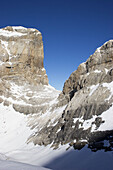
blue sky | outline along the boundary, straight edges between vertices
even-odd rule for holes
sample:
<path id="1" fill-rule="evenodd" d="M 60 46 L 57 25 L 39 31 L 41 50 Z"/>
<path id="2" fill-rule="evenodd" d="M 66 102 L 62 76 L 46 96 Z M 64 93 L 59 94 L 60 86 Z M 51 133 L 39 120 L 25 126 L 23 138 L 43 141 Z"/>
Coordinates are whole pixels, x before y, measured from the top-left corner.
<path id="1" fill-rule="evenodd" d="M 44 65 L 46 69 L 49 79 L 49 83 L 57 89 L 62 90 L 64 82 L 70 75 L 73 71 L 77 69 L 78 65 L 82 62 L 86 61 L 87 58 L 95 51 L 97 47 L 101 46 L 104 42 L 110 40 L 108 39 L 113 39 L 113 0 L 17 0 L 19 1 L 13 0 L 6 0 L 0 2 L 0 27 L 4 27 L 10 25 L 21 25 L 27 27 L 32 27 L 36 28 L 42 32 L 44 45 Z"/>

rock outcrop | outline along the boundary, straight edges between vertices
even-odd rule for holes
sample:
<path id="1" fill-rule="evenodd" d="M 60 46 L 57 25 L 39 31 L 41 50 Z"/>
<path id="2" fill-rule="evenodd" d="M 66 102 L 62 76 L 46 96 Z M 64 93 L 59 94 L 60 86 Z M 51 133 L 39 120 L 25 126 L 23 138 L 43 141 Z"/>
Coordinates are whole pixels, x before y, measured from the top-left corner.
<path id="1" fill-rule="evenodd" d="M 39 30 L 21 27 L 7 27 L 0 30 L 0 113 L 4 109 L 4 114 L 9 111 L 12 114 L 16 112 L 20 114 L 24 114 L 26 116 L 28 125 L 30 129 L 34 130 L 33 134 L 29 134 L 32 136 L 36 135 L 41 129 L 49 124 L 53 124 L 57 119 L 59 119 L 64 108 L 59 106 L 58 97 L 60 92 L 52 87 L 48 83 L 48 78 L 46 74 L 46 70 L 44 69 L 43 62 L 44 57 L 43 50 L 42 34 L 38 31 Z M 28 142 L 32 141 L 30 138 Z M 35 133 L 36 130 L 36 134 Z"/>
<path id="2" fill-rule="evenodd" d="M 38 30 L 34 29 L 27 28 L 21 27 L 13 27 L 9 26 L 2 29 L 0 29 L 0 78 L 9 79 L 14 79 L 18 77 L 19 80 L 22 79 L 29 81 L 29 83 L 42 84 L 48 85 L 48 78 L 46 74 L 46 72 L 43 65 L 43 61 L 44 57 L 43 48 L 42 36 L 40 32 Z"/>
<path id="3" fill-rule="evenodd" d="M 31 114 L 36 114 L 45 113 L 47 109 L 48 109 L 50 105 L 49 104 L 59 93 L 60 92 L 56 90 L 48 84 L 48 78 L 45 70 L 43 64 L 44 55 L 43 51 L 43 47 L 42 36 L 40 32 L 38 30 L 30 28 L 25 28 L 20 26 L 18 27 L 11 27 L 7 27 L 2 29 L 0 29 L 0 103 L 7 107 L 12 106 L 15 111 L 26 115 Z M 54 95 L 51 94 L 54 93 Z"/>
<path id="4" fill-rule="evenodd" d="M 103 140 L 110 139 L 110 135 L 113 136 L 112 134 L 113 126 L 109 122 L 112 118 L 113 106 L 113 40 L 110 40 L 102 46 L 96 50 L 94 54 L 90 56 L 88 60 L 80 65 L 77 70 L 73 72 L 67 81 L 65 82 L 63 90 L 59 97 L 59 102 L 63 105 L 62 99 L 63 101 L 67 101 L 67 106 L 58 122 L 55 126 L 51 126 L 41 129 L 40 134 L 38 135 L 41 139 L 43 144 L 47 145 L 53 142 L 53 146 L 57 148 L 59 144 L 64 144 L 68 143 L 75 148 L 81 149 L 85 144 L 89 144 L 89 148 L 94 147 L 91 143 Z M 101 146 L 104 145 L 103 141 Z M 41 138 L 42 135 L 45 138 Z M 110 146 L 112 145 L 110 142 Z M 36 137 L 35 140 L 36 142 Z M 38 144 L 38 139 L 37 142 Z"/>
<path id="5" fill-rule="evenodd" d="M 71 98 L 74 94 L 74 93 L 83 88 L 86 87 L 93 85 L 95 85 L 99 83 L 105 82 L 109 83 L 109 82 L 113 81 L 113 40 L 111 40 L 107 42 L 102 46 L 97 49 L 94 54 L 90 56 L 88 60 L 86 62 L 79 65 L 78 69 L 71 74 L 68 80 L 66 80 L 66 81 L 63 88 L 63 94 L 69 94 Z"/>

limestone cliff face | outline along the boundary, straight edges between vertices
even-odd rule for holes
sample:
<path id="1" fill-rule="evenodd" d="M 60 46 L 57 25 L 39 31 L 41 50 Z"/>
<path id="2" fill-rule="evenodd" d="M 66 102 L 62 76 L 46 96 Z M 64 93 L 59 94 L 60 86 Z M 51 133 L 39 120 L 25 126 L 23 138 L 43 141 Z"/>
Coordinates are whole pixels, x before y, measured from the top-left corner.
<path id="1" fill-rule="evenodd" d="M 7 108 L 11 114 L 16 113 L 21 113 L 25 115 L 29 115 L 27 121 L 29 126 L 35 131 L 35 127 L 38 130 L 42 128 L 48 121 L 49 123 L 52 118 L 60 116 L 56 113 L 56 109 L 53 114 L 54 106 L 54 100 L 57 105 L 57 98 L 60 92 L 55 89 L 48 84 L 48 78 L 46 74 L 46 70 L 44 69 L 43 62 L 44 56 L 43 52 L 43 48 L 42 35 L 38 30 L 34 29 L 29 29 L 22 27 L 7 27 L 0 30 L 0 113 L 3 114 L 8 113 Z M 51 109 L 52 116 L 47 114 Z M 12 123 L 11 121 L 7 124 Z M 44 116 L 45 113 L 45 118 Z"/>
<path id="2" fill-rule="evenodd" d="M 108 140 L 109 145 L 108 149 L 112 151 L 113 131 L 113 127 L 111 124 L 113 109 L 113 40 L 110 40 L 96 50 L 94 54 L 90 56 L 88 60 L 80 65 L 77 70 L 72 73 L 67 81 L 65 82 L 63 90 L 59 97 L 59 106 L 64 105 L 67 101 L 67 106 L 63 112 L 60 118 L 54 126 L 49 126 L 42 129 L 39 136 L 40 141 L 36 141 L 46 145 L 53 142 L 53 146 L 57 147 L 60 144 L 64 144 L 68 143 L 75 148 L 81 148 L 87 143 L 89 147 L 95 149 L 96 147 L 96 142 L 103 141 L 100 147 L 97 148 L 102 148 L 106 150 L 108 146 L 104 146 L 104 140 Z M 45 136 L 45 138 L 42 137 Z"/>
<path id="3" fill-rule="evenodd" d="M 113 81 L 113 68 L 112 70 L 113 62 L 113 40 L 111 40 L 107 42 L 102 46 L 96 50 L 94 54 L 90 56 L 86 62 L 79 65 L 78 69 L 71 74 L 68 80 L 66 80 L 66 81 L 63 88 L 63 94 L 70 94 L 70 97 L 72 97 L 76 91 L 77 91 L 83 88 L 88 86 L 95 85 L 98 83 L 106 82 L 110 82 Z"/>
<path id="4" fill-rule="evenodd" d="M 46 74 L 46 72 L 43 65 L 43 61 L 44 57 L 43 48 L 42 36 L 40 32 L 38 30 L 34 29 L 27 28 L 21 27 L 13 27 L 9 26 L 2 29 L 0 29 L 0 77 L 4 78 L 8 77 L 13 78 L 16 74 L 16 78 L 18 76 L 20 80 L 21 77 L 24 78 L 30 82 L 37 84 L 48 84 L 48 78 Z"/>

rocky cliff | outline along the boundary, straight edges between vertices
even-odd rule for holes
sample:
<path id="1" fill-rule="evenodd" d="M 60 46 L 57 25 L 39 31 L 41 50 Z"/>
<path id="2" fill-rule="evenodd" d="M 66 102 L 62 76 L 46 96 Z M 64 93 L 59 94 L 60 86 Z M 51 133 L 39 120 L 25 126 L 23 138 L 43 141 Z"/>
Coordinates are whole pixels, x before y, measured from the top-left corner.
<path id="1" fill-rule="evenodd" d="M 49 102 L 50 102 L 60 93 L 57 91 L 48 84 L 48 78 L 45 70 L 43 64 L 44 55 L 43 50 L 42 34 L 37 30 L 35 29 L 20 27 L 22 26 L 16 27 L 7 27 L 2 29 L 0 29 L 0 103 L 4 105 L 5 106 L 9 107 L 11 106 L 17 112 L 23 113 L 27 115 L 27 114 L 40 113 L 40 111 L 43 113 L 47 110 L 49 106 Z M 53 94 L 54 92 L 54 95 L 50 95 Z"/>
<path id="2" fill-rule="evenodd" d="M 80 65 L 77 70 L 72 73 L 69 78 L 65 83 L 63 90 L 59 97 L 59 101 L 60 105 L 64 105 L 64 98 L 67 103 L 67 107 L 63 112 L 60 118 L 55 125 L 49 126 L 45 128 L 41 129 L 39 137 L 45 145 L 49 144 L 53 142 L 53 146 L 57 148 L 59 144 L 64 144 L 68 143 L 75 148 L 81 149 L 87 143 L 92 150 L 102 148 L 106 150 L 112 150 L 113 144 L 112 146 L 113 138 L 113 120 L 112 122 L 113 114 L 113 57 L 113 40 L 110 40 L 96 50 L 94 54 L 90 56 L 88 60 Z M 40 143 L 40 142 L 36 136 L 34 140 Z M 103 144 L 106 140 L 108 141 L 107 145 Z M 44 136 L 45 138 L 41 137 Z"/>
<path id="3" fill-rule="evenodd" d="M 18 77 L 19 80 L 22 79 L 29 81 L 29 83 L 33 82 L 36 84 L 43 84 L 48 85 L 48 78 L 46 74 L 46 72 L 43 65 L 43 61 L 44 57 L 43 48 L 42 36 L 40 32 L 38 30 L 34 29 L 29 29 L 22 27 L 13 27 L 9 26 L 2 29 L 0 29 L 0 77 L 3 78 L 13 79 Z"/>
<path id="4" fill-rule="evenodd" d="M 63 94 L 70 94 L 70 97 L 74 95 L 74 93 L 83 88 L 86 87 L 93 85 L 95 85 L 99 83 L 105 82 L 109 83 L 109 82 L 113 81 L 113 76 L 112 78 L 113 72 L 112 68 L 113 64 L 113 40 L 111 40 L 107 42 L 102 46 L 97 49 L 94 54 L 90 56 L 88 60 L 86 62 L 79 65 L 78 69 L 71 74 L 68 80 L 66 80 L 66 81 L 63 88 Z"/>
<path id="5" fill-rule="evenodd" d="M 33 142 L 34 144 L 45 145 L 51 144 L 53 148 L 58 148 L 59 145 L 69 144 L 75 148 L 79 149 L 88 144 L 88 147 L 95 151 L 99 149 L 112 150 L 113 148 L 113 75 L 113 40 L 108 41 L 96 50 L 93 55 L 90 56 L 86 62 L 81 64 L 76 71 L 73 72 L 65 83 L 61 93 L 49 85 L 47 76 L 43 64 L 43 45 L 41 33 L 35 29 L 29 29 L 22 27 L 7 27 L 0 30 L 0 111 L 0 115 L 2 122 L 0 137 L 1 146 L 7 145 L 7 139 L 9 142 L 9 135 L 10 137 L 11 148 L 14 138 L 20 140 L 22 144 L 26 142 L 27 143 Z M 21 125 L 25 128 L 25 137 L 21 138 L 23 131 L 15 134 L 15 129 L 20 129 Z M 12 120 L 8 121 L 13 117 L 16 123 L 12 125 Z M 10 128 L 11 126 L 14 131 L 15 136 L 13 136 Z M 18 122 L 16 116 L 20 118 Z M 25 124 L 25 119 L 28 124 Z M 26 132 L 30 129 L 28 133 Z"/>
<path id="6" fill-rule="evenodd" d="M 31 130 L 31 134 L 28 135 L 25 141 L 23 140 L 20 142 L 30 141 L 29 136 L 36 135 L 41 128 L 45 127 L 48 124 L 53 124 L 55 120 L 59 118 L 65 106 L 58 108 L 58 96 L 60 92 L 55 89 L 48 84 L 48 78 L 46 74 L 46 70 L 44 69 L 43 62 L 44 57 L 43 50 L 42 34 L 38 31 L 39 30 L 21 27 L 7 27 L 0 30 L 0 107 L 1 131 L 0 135 L 2 136 L 7 131 L 6 135 L 9 141 L 9 136 L 11 136 L 10 140 L 11 144 L 13 141 L 13 137 L 10 132 L 10 128 L 13 122 L 17 124 L 13 126 L 15 132 L 16 131 L 19 121 L 16 115 L 21 117 L 23 114 L 27 120 L 27 128 L 29 127 Z M 17 138 L 17 141 L 22 138 L 20 134 L 16 134 L 15 139 Z M 7 120 L 11 119 L 8 117 L 14 117 L 9 121 Z M 5 143 L 2 139 L 1 141 L 1 143 Z M 5 141 L 7 144 L 7 140 Z M 23 121 L 20 124 L 25 120 L 21 120 Z M 36 134 L 35 133 L 36 130 Z"/>

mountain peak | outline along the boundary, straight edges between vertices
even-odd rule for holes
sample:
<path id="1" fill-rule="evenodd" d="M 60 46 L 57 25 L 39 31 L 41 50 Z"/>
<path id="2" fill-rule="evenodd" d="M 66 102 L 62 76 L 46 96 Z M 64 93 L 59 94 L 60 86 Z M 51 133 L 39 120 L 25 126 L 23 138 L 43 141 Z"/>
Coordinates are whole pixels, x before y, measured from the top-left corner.
<path id="1" fill-rule="evenodd" d="M 3 30 L 3 32 L 6 31 L 8 32 L 6 33 L 10 32 L 8 33 L 11 34 L 11 32 L 15 32 L 26 33 L 30 32 L 34 33 L 41 34 L 41 32 L 34 28 L 28 28 L 21 26 L 7 26 L 7 27 L 0 29 L 2 33 Z M 10 36 L 11 36 L 12 35 L 10 35 Z"/>
<path id="2" fill-rule="evenodd" d="M 97 70 L 99 70 L 101 73 L 107 71 L 105 70 L 110 70 L 111 67 L 112 69 L 113 61 L 113 40 L 109 40 L 100 47 L 96 49 L 96 51 L 91 55 L 90 56 L 87 60 L 87 61 L 79 65 L 77 70 L 74 71 L 70 76 L 68 80 L 66 80 L 66 81 L 63 88 L 63 92 L 64 94 L 68 94 L 72 92 L 74 89 L 74 91 L 81 88 L 85 86 L 93 85 L 94 83 L 92 79 L 91 79 L 88 81 L 83 82 L 83 75 L 87 77 L 89 74 L 95 72 Z M 96 80 L 95 83 L 99 83 L 99 78 L 97 82 Z"/>
<path id="3" fill-rule="evenodd" d="M 113 121 L 112 117 L 113 107 L 113 39 L 104 44 L 99 48 L 88 58 L 86 62 L 79 65 L 77 69 L 72 73 L 68 79 L 64 84 L 63 90 L 59 97 L 60 105 L 63 104 L 64 99 L 67 100 L 67 105 L 60 118 L 53 128 L 52 125 L 42 129 L 38 137 L 34 137 L 33 141 L 39 138 L 42 140 L 37 140 L 37 143 L 42 143 L 46 145 L 53 142 L 53 147 L 57 148 L 60 143 L 63 145 L 64 144 L 70 143 L 70 146 L 74 146 L 75 149 L 81 149 L 84 145 L 88 144 L 90 148 L 97 149 L 98 144 L 91 144 L 102 141 L 102 145 L 98 148 L 107 150 L 112 149 L 112 144 L 110 139 L 110 135 L 113 139 Z M 101 140 L 108 140 L 109 147 L 104 147 L 104 142 Z M 48 134 L 44 132 L 48 130 Z M 42 137 L 45 135 L 45 138 Z"/>
<path id="4" fill-rule="evenodd" d="M 36 83 L 37 84 L 48 84 L 48 79 L 43 64 L 44 55 L 43 50 L 43 45 L 42 36 L 40 32 L 38 30 L 30 28 L 26 28 L 21 26 L 16 26 L 10 27 L 12 26 L 8 26 L 0 30 L 0 77 L 8 76 L 8 78 L 12 76 L 24 77 L 27 81 Z"/>

